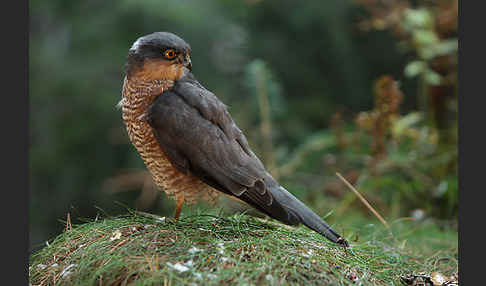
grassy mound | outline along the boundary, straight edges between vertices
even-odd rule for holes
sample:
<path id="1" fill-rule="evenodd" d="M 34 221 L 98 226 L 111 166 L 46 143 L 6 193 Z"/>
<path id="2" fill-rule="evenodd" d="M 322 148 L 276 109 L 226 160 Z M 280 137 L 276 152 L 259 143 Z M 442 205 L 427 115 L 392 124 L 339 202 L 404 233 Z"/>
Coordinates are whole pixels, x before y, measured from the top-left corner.
<path id="1" fill-rule="evenodd" d="M 183 217 L 178 221 L 131 214 L 121 217 L 103 219 L 74 226 L 58 236 L 45 247 L 31 256 L 29 271 L 31 285 L 192 285 L 277 285 L 288 284 L 311 285 L 381 285 L 400 284 L 400 276 L 404 274 L 438 271 L 448 275 L 457 272 L 457 233 L 449 232 L 445 233 L 433 226 L 417 225 L 401 220 L 391 224 L 397 240 L 392 240 L 385 230 L 364 221 L 358 221 L 350 225 L 351 230 L 343 233 L 352 245 L 347 251 L 304 227 L 292 228 L 276 223 L 242 215 L 226 218 L 210 215 L 196 215 Z"/>

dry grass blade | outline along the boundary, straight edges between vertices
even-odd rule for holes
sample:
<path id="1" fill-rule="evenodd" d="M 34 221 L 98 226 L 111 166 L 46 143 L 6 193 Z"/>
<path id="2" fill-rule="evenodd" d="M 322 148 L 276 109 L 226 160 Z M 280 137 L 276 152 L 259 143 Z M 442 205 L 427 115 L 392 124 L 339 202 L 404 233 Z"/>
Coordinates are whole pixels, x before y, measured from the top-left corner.
<path id="1" fill-rule="evenodd" d="M 395 238 L 392 232 L 390 227 L 386 221 L 368 202 L 344 177 L 339 173 L 337 171 L 336 174 L 345 184 L 347 186 L 350 188 L 363 203 L 384 225 L 390 233 L 393 240 L 395 241 Z"/>
<path id="2" fill-rule="evenodd" d="M 67 214 L 66 227 L 66 232 L 71 230 L 72 228 L 70 216 L 70 215 L 69 211 Z"/>

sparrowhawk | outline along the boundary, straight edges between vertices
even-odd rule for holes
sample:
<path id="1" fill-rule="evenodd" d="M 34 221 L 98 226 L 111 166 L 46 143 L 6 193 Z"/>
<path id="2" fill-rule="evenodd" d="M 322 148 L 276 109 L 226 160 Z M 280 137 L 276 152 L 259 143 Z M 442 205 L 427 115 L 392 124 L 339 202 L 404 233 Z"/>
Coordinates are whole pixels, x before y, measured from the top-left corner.
<path id="1" fill-rule="evenodd" d="M 168 196 L 178 201 L 176 215 L 178 217 L 183 202 L 191 203 L 200 198 L 211 202 L 221 194 L 231 196 L 245 202 L 263 213 L 288 225 L 303 224 L 334 242 L 348 247 L 348 242 L 322 219 L 283 187 L 267 172 L 259 159 L 252 151 L 244 135 L 234 122 L 225 105 L 210 91 L 200 84 L 192 73 L 191 48 L 185 41 L 176 35 L 166 32 L 156 32 L 137 39 L 129 50 L 126 62 L 122 98 L 119 104 L 122 109 L 122 115 L 131 143 L 135 146 L 156 183 Z"/>

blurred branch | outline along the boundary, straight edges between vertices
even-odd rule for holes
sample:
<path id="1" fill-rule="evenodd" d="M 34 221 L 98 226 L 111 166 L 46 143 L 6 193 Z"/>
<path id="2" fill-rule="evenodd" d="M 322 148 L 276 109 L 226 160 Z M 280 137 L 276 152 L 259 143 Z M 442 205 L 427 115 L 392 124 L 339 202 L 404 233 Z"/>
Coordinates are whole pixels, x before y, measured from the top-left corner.
<path id="1" fill-rule="evenodd" d="M 270 113 L 270 109 L 267 90 L 266 87 L 266 74 L 264 70 L 260 69 L 257 76 L 256 86 L 256 90 L 258 101 L 261 121 L 260 128 L 263 139 L 264 160 L 269 170 L 274 170 L 276 163 L 275 156 L 273 151 L 272 136 L 272 126 Z M 275 174 L 276 179 L 278 179 L 278 173 Z"/>
<path id="2" fill-rule="evenodd" d="M 307 140 L 300 146 L 296 150 L 288 161 L 276 170 L 280 176 L 287 176 L 292 174 L 296 170 L 306 157 L 309 153 L 318 151 L 334 145 L 335 144 L 335 140 L 334 136 L 313 136 Z"/>
<path id="3" fill-rule="evenodd" d="M 158 189 L 153 181 L 151 174 L 146 170 L 134 170 L 106 179 L 102 187 L 102 191 L 111 194 L 115 194 L 115 193 L 141 189 L 141 194 L 137 199 L 136 204 L 137 208 L 146 209 L 150 207 L 153 203 L 157 197 L 158 193 Z"/>

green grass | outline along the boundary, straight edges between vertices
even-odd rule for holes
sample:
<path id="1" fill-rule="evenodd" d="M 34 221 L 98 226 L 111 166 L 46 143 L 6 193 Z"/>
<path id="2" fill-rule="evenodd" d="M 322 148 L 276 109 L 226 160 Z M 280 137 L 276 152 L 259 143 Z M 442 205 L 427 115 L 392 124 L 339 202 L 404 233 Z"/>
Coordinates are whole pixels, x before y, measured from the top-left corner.
<path id="1" fill-rule="evenodd" d="M 395 242 L 382 225 L 372 218 L 364 218 L 358 215 L 349 215 L 335 227 L 351 242 L 351 247 L 345 250 L 304 227 L 292 228 L 277 223 L 243 215 L 224 217 L 196 214 L 183 217 L 178 221 L 168 220 L 163 221 L 131 213 L 123 217 L 107 218 L 74 226 L 51 241 L 49 245 L 31 256 L 29 271 L 31 285 L 191 285 L 303 285 L 347 285 L 351 284 L 360 285 L 400 285 L 400 275 L 413 273 L 438 271 L 448 276 L 457 272 L 458 263 L 457 244 L 457 232 L 452 230 L 441 230 L 436 223 L 419 223 L 403 219 L 389 222 L 395 236 Z M 183 265 L 183 272 L 175 269 Z"/>

